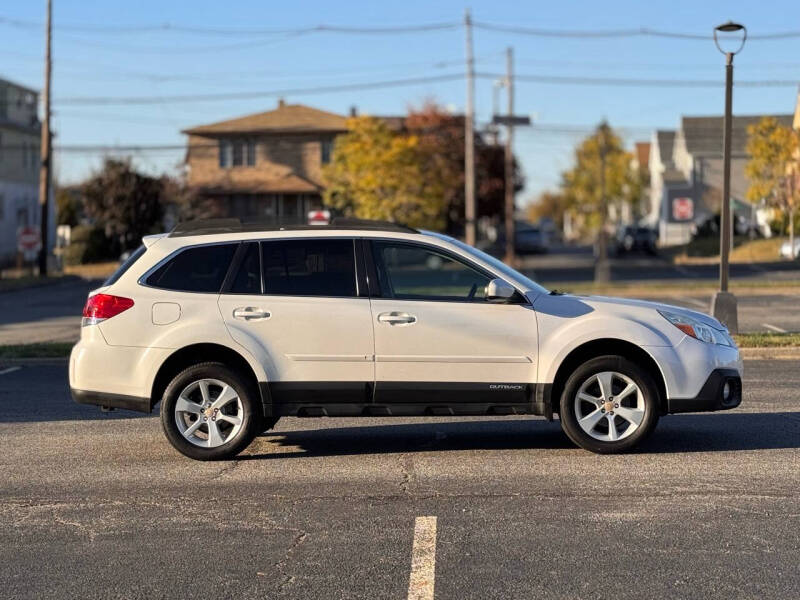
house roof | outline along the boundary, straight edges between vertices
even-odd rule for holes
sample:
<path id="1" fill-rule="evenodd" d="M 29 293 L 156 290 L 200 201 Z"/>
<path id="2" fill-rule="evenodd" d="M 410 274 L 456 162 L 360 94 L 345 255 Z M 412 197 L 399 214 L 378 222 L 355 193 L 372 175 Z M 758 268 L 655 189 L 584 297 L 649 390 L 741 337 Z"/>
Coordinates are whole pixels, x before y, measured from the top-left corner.
<path id="1" fill-rule="evenodd" d="M 244 116 L 232 119 L 186 129 L 183 133 L 193 135 L 207 135 L 212 136 L 228 134 L 267 133 L 294 133 L 327 132 L 335 133 L 346 131 L 346 117 L 300 104 L 286 104 L 280 100 L 278 107 L 274 110 Z"/>
<path id="2" fill-rule="evenodd" d="M 719 116 L 704 117 L 681 117 L 681 129 L 688 153 L 694 155 L 721 155 L 722 149 L 723 117 Z M 782 125 L 791 126 L 793 115 L 787 114 L 780 115 L 764 115 L 734 116 L 732 122 L 731 153 L 741 155 L 746 154 L 746 147 L 748 136 L 747 130 L 748 126 L 758 123 L 764 116 L 772 116 Z"/>
<path id="3" fill-rule="evenodd" d="M 658 146 L 661 164 L 666 164 L 672 162 L 673 149 L 676 132 L 669 130 L 656 130 L 656 142 Z"/>
<path id="4" fill-rule="evenodd" d="M 215 184 L 199 184 L 193 188 L 202 194 L 235 194 L 240 193 L 244 194 L 265 193 L 320 193 L 324 188 L 301 176 L 291 172 L 281 176 L 273 176 L 268 179 L 257 181 L 236 182 L 226 181 Z"/>
<path id="5" fill-rule="evenodd" d="M 688 182 L 683 172 L 673 168 L 668 168 L 663 172 L 662 177 L 663 181 L 668 184 L 687 184 Z"/>

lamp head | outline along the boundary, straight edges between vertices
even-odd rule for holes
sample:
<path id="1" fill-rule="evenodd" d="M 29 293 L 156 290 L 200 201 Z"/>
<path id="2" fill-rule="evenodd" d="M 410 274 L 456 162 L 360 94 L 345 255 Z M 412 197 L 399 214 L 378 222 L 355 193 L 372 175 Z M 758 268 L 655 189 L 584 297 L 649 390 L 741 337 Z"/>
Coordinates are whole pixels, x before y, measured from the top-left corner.
<path id="1" fill-rule="evenodd" d="M 721 53 L 734 55 L 741 51 L 747 38 L 747 30 L 744 25 L 732 21 L 728 21 L 715 27 L 713 31 L 713 38 L 718 49 Z M 722 48 L 718 36 L 720 32 L 724 34 L 731 34 L 739 32 L 742 32 L 742 36 L 738 48 L 734 51 L 727 51 Z"/>

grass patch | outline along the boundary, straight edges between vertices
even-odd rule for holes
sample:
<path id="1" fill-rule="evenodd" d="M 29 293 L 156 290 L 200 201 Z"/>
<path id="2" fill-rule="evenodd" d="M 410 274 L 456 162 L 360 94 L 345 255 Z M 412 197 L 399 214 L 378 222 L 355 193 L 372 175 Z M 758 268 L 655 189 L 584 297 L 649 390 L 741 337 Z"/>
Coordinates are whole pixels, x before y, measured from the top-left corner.
<path id="1" fill-rule="evenodd" d="M 800 346 L 800 333 L 750 333 L 746 334 L 741 334 L 733 336 L 740 348 L 762 348 L 791 347 Z"/>
<path id="2" fill-rule="evenodd" d="M 64 267 L 64 274 L 76 275 L 84 279 L 106 279 L 120 266 L 119 260 L 99 263 L 91 263 L 79 265 L 70 265 Z"/>
<path id="3" fill-rule="evenodd" d="M 42 343 L 11 345 L 0 346 L 0 359 L 16 359 L 39 358 L 64 358 L 68 357 L 74 344 L 67 342 L 48 342 Z"/>
<path id="4" fill-rule="evenodd" d="M 731 263 L 778 262 L 785 260 L 780 257 L 779 250 L 786 238 L 780 237 L 775 237 L 768 239 L 751 239 L 747 237 L 741 237 L 737 236 L 734 240 L 734 246 L 730 254 Z M 715 237 L 696 238 L 684 246 L 665 250 L 665 255 L 671 256 L 673 261 L 678 264 L 689 264 L 696 263 L 705 264 L 717 262 L 719 258 L 719 239 Z"/>

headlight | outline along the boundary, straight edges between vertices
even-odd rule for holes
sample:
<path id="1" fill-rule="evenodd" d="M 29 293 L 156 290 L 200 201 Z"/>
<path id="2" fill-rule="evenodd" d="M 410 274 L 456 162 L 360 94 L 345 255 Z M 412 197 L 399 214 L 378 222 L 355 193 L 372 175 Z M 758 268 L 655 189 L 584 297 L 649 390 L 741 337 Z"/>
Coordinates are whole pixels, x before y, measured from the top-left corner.
<path id="1" fill-rule="evenodd" d="M 661 315 L 671 323 L 686 334 L 697 339 L 708 343 L 712 343 L 726 346 L 735 347 L 735 343 L 726 331 L 722 331 L 709 326 L 691 317 L 669 311 L 657 310 Z"/>

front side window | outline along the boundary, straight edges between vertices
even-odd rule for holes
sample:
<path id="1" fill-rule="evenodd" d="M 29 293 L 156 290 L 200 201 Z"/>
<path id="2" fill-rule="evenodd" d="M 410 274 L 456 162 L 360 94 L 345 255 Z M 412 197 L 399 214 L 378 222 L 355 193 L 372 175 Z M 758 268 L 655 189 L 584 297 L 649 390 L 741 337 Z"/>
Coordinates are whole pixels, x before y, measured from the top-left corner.
<path id="1" fill-rule="evenodd" d="M 262 242 L 262 263 L 265 295 L 352 297 L 357 296 L 355 267 L 354 244 L 352 239 L 319 239 L 317 240 L 295 240 Z"/>
<path id="2" fill-rule="evenodd" d="M 204 246 L 190 247 L 176 255 L 150 275 L 146 281 L 147 285 L 170 290 L 192 292 L 219 293 L 238 244 L 217 244 Z"/>
<path id="3" fill-rule="evenodd" d="M 382 295 L 388 298 L 471 302 L 485 300 L 486 288 L 490 280 L 486 274 L 438 250 L 416 245 L 379 241 L 373 243 L 373 255 L 377 266 Z"/>

